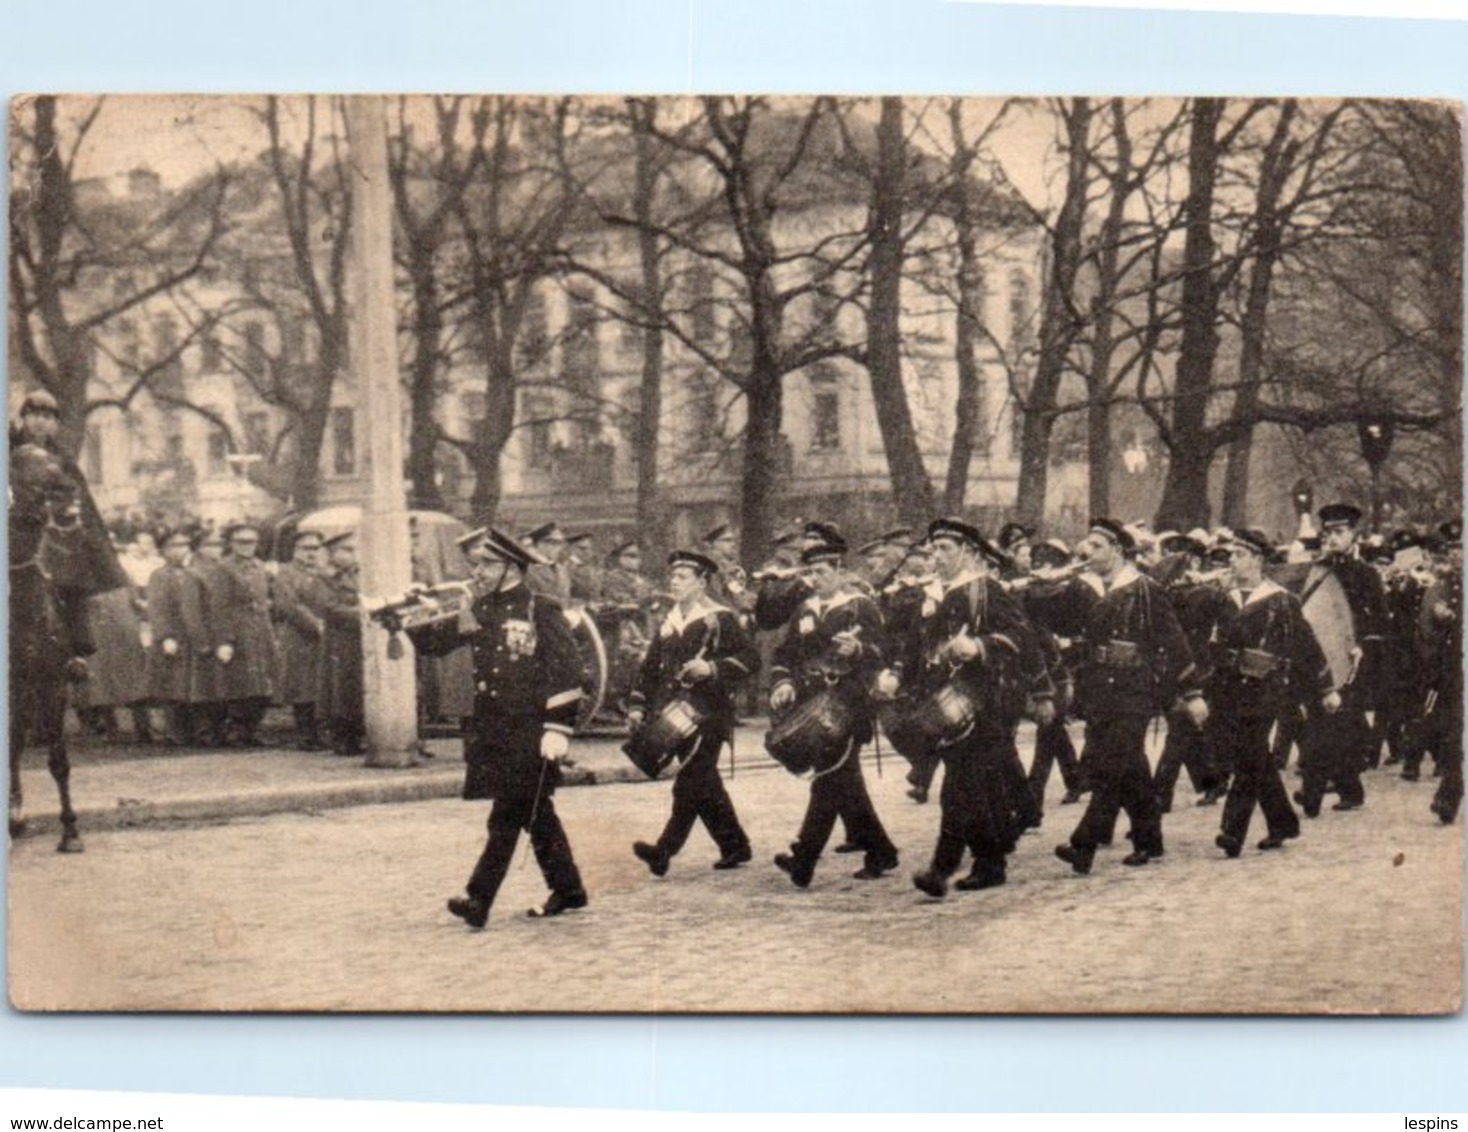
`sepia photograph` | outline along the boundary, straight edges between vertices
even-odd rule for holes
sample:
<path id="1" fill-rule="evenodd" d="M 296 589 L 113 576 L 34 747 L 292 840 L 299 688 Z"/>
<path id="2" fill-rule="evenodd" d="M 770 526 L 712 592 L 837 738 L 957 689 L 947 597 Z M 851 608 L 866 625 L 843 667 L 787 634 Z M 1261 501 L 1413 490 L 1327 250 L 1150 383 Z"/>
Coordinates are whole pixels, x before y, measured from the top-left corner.
<path id="1" fill-rule="evenodd" d="M 1462 1011 L 1464 908 L 1462 651 L 1463 123 L 1456 101 L 1270 96 L 1126 97 L 36 94 L 8 106 L 9 720 L 8 995 L 17 1011 L 912 1015 L 1445 1015 Z"/>

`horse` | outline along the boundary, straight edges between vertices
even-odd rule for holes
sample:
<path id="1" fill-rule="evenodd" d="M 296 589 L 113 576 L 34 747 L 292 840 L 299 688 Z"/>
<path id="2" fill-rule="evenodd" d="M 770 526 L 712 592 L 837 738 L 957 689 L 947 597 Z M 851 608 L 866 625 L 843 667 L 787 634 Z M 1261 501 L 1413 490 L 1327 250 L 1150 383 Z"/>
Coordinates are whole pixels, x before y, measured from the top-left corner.
<path id="1" fill-rule="evenodd" d="M 47 746 L 48 767 L 60 793 L 62 836 L 56 850 L 72 854 L 83 850 L 70 795 L 70 767 L 64 732 L 64 714 L 68 703 L 70 683 L 84 678 L 86 668 L 79 655 L 89 651 L 81 593 L 76 575 L 83 557 L 78 487 L 57 457 L 40 445 L 26 444 L 12 450 L 10 463 L 9 536 L 9 642 L 10 740 L 9 829 L 13 838 L 25 830 L 20 764 L 27 742 Z"/>

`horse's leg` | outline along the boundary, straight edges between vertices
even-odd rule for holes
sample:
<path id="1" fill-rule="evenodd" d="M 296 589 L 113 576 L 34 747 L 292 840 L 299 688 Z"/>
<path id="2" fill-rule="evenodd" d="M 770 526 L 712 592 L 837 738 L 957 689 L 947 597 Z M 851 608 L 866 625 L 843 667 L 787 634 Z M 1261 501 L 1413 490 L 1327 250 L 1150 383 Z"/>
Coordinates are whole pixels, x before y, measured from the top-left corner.
<path id="1" fill-rule="evenodd" d="M 11 714 L 9 725 L 10 753 L 9 760 L 9 832 L 12 837 L 20 837 L 26 828 L 23 816 L 23 797 L 21 779 L 21 756 L 24 749 L 25 732 L 23 722 L 20 717 L 24 709 L 22 704 L 18 703 L 16 696 L 12 695 L 10 704 Z"/>
<path id="2" fill-rule="evenodd" d="M 84 848 L 77 829 L 76 815 L 72 806 L 69 786 L 70 768 L 64 730 L 64 717 L 68 699 L 65 685 L 56 688 L 52 701 L 47 704 L 48 723 L 54 726 L 48 748 L 48 768 L 57 785 L 61 804 L 62 837 L 57 847 L 58 852 L 69 853 L 82 852 Z"/>

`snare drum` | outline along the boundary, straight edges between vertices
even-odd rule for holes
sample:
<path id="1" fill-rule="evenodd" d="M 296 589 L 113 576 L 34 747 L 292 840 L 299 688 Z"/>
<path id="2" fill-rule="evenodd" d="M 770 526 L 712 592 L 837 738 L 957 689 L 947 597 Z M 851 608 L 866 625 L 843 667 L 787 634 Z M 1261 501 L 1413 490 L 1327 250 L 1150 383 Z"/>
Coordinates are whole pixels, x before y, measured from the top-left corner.
<path id="1" fill-rule="evenodd" d="M 828 687 L 799 704 L 773 724 L 766 736 L 765 747 L 772 757 L 793 774 L 799 775 L 811 771 L 819 773 L 832 769 L 846 752 L 857 722 L 855 711 L 834 689 Z"/>
<path id="2" fill-rule="evenodd" d="M 980 692 L 965 682 L 952 679 L 927 696 L 912 700 L 897 700 L 881 716 L 883 730 L 899 753 L 913 762 L 930 757 L 935 748 L 949 745 L 961 738 L 972 728 L 978 717 L 981 705 Z"/>
<path id="3" fill-rule="evenodd" d="M 708 716 L 697 709 L 687 699 L 679 698 L 669 702 L 657 716 L 647 722 L 632 735 L 622 749 L 632 762 L 650 778 L 655 778 L 689 746 Z"/>

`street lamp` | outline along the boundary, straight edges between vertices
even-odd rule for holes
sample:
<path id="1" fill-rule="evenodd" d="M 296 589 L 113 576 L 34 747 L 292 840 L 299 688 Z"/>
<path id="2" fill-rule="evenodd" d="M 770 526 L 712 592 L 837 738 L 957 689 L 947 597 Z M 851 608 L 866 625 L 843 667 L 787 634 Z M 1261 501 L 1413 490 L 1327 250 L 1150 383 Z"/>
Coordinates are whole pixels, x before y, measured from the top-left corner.
<path id="1" fill-rule="evenodd" d="M 1358 436 L 1363 457 L 1367 462 L 1371 475 L 1370 502 L 1371 529 L 1376 532 L 1381 522 L 1380 472 L 1390 452 L 1394 436 L 1394 422 L 1386 417 L 1374 412 L 1361 415 L 1357 422 Z"/>
<path id="2" fill-rule="evenodd" d="M 1313 538 L 1317 533 L 1313 524 L 1313 489 L 1309 481 L 1302 477 L 1294 485 L 1291 492 L 1293 504 L 1297 515 L 1297 539 Z"/>

